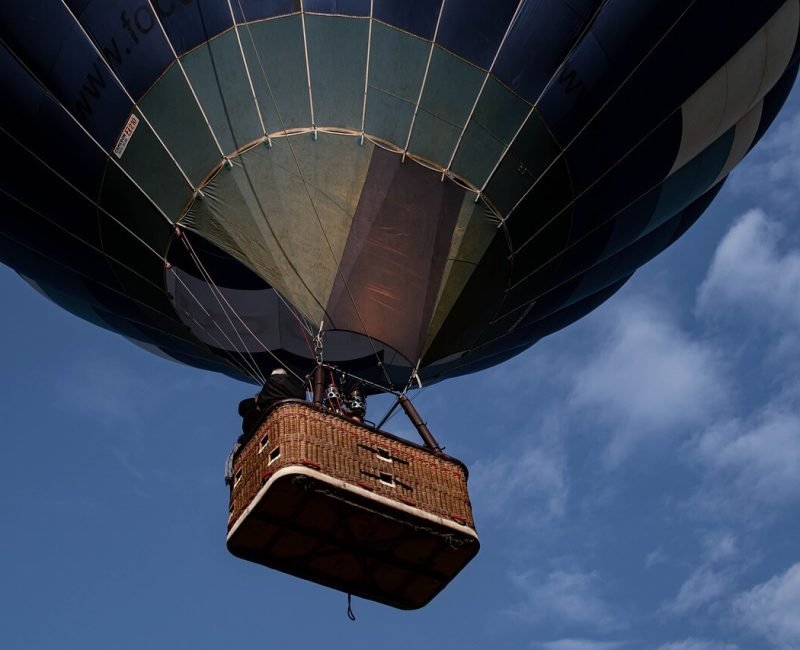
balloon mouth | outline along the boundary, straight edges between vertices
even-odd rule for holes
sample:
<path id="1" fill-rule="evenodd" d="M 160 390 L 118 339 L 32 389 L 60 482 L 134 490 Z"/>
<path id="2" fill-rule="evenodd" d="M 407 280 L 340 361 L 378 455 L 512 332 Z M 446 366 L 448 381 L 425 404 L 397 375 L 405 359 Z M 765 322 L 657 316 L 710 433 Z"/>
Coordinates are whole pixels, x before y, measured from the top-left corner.
<path id="1" fill-rule="evenodd" d="M 277 138 L 268 146 L 246 146 L 210 175 L 177 224 L 183 235 L 173 239 L 168 257 L 175 270 L 166 280 L 180 319 L 202 343 L 227 352 L 288 354 L 306 367 L 317 359 L 311 341 L 323 329 L 325 362 L 378 369 L 379 384 L 404 387 L 423 359 L 445 357 L 455 352 L 447 336 L 437 341 L 438 331 L 450 323 L 454 304 L 498 230 L 490 207 L 462 182 L 409 154 L 413 163 L 402 165 L 402 151 L 369 139 L 360 147 L 351 133 L 335 133 L 320 129 L 319 137 Z"/>
<path id="2" fill-rule="evenodd" d="M 177 315 L 195 337 L 224 355 L 240 357 L 240 370 L 252 370 L 253 364 L 263 375 L 277 365 L 284 365 L 303 375 L 308 374 L 317 362 L 314 340 L 321 326 L 304 317 L 274 288 L 241 262 L 197 233 L 181 231 L 179 236 L 174 237 L 167 254 L 170 272 L 165 275 L 166 285 Z M 363 333 L 335 328 L 328 322 L 323 322 L 324 360 L 387 388 L 405 385 L 415 364 L 390 346 Z M 253 378 L 253 372 L 244 372 Z"/>

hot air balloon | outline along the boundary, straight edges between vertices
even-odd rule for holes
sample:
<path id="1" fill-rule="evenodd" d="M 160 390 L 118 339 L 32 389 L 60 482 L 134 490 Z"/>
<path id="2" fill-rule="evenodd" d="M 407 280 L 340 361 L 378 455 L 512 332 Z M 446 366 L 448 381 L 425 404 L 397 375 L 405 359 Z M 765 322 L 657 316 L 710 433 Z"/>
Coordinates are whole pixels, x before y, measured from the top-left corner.
<path id="1" fill-rule="evenodd" d="M 276 364 L 305 377 L 322 361 L 363 382 L 365 391 L 402 390 L 497 365 L 590 312 L 618 291 L 636 270 L 684 234 L 712 202 L 728 175 L 774 121 L 797 75 L 800 0 L 370 0 L 41 0 L 25 3 L 0 2 L 0 140 L 6 163 L 0 178 L 0 259 L 61 307 L 172 360 L 260 383 Z"/>

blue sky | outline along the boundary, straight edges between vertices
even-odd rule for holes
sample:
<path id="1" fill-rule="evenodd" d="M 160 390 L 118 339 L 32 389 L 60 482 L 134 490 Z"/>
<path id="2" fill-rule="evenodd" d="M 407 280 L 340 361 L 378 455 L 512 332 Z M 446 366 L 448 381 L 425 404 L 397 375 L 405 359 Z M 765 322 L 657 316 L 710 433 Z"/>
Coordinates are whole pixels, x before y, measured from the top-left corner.
<path id="1" fill-rule="evenodd" d="M 0 321 L 2 438 L 0 458 L 0 647 L 14 649 L 228 648 L 281 646 L 398 650 L 434 648 L 540 650 L 797 650 L 800 646 L 800 238 L 794 225 L 800 189 L 800 92 L 795 92 L 778 122 L 733 176 L 715 204 L 683 239 L 643 270 L 614 298 L 587 318 L 496 369 L 420 391 L 416 402 L 442 444 L 471 467 L 471 491 L 483 549 L 476 559 L 427 609 L 405 613 L 355 599 L 356 623 L 347 620 L 345 595 L 236 560 L 224 548 L 227 495 L 221 476 L 224 460 L 239 427 L 235 404 L 253 389 L 222 377 L 168 363 L 55 308 L 5 267 L 0 268 L 0 287 L 5 307 Z M 388 428 L 411 436 L 410 426 L 397 416 Z M 384 404 L 371 400 L 370 416 L 381 415 Z"/>

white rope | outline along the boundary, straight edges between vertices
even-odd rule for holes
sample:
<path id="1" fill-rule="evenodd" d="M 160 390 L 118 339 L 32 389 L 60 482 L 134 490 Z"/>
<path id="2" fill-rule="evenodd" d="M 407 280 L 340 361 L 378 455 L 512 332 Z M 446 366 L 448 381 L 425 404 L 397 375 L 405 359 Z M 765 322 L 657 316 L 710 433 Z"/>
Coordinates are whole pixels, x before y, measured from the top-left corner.
<path id="1" fill-rule="evenodd" d="M 171 226 L 173 222 L 156 202 L 104 147 L 96 139 L 88 130 L 50 90 L 42 81 L 1 37 L 0 42 L 14 57 L 17 61 L 37 83 L 42 89 L 69 117 L 75 124 L 89 139 L 126 177 L 142 194 Z M 41 159 L 31 152 L 37 159 L 41 161 Z M 9 136 L 17 142 L 16 138 Z"/>
<path id="2" fill-rule="evenodd" d="M 97 279 L 59 260 L 45 256 L 42 252 L 34 248 L 27 243 L 7 234 L 2 234 L 1 236 L 13 241 L 18 245 L 27 249 L 36 255 L 47 259 L 54 264 L 111 292 L 119 295 L 146 310 L 154 313 L 161 318 L 170 318 L 157 309 L 133 297 L 119 289 Z M 66 232 L 78 241 L 90 248 L 100 253 L 106 258 L 116 263 L 145 280 L 163 294 L 165 293 L 163 287 L 158 287 L 135 271 L 106 252 L 94 246 L 89 242 L 66 230 L 41 213 L 4 190 L 0 189 L 2 193 L 51 224 Z M 180 340 L 183 344 L 192 342 L 161 330 L 161 332 L 166 338 Z M 142 323 L 129 317 L 125 319 L 133 324 L 145 327 L 154 327 L 148 323 Z M 256 379 L 251 372 L 236 363 L 237 367 L 246 375 L 252 379 Z M 212 334 L 206 330 L 209 335 L 216 341 Z M 224 351 L 224 347 L 220 345 L 220 349 Z"/>
<path id="3" fill-rule="evenodd" d="M 227 360 L 234 364 L 242 373 L 250 378 L 254 383 L 263 385 L 259 377 L 254 376 L 250 370 L 239 362 L 234 355 L 229 354 L 224 345 L 187 310 L 183 309 L 184 315 L 196 324 L 199 328 L 204 330 L 208 336 L 212 339 L 219 349 L 224 353 L 227 358 Z"/>
<path id="4" fill-rule="evenodd" d="M 237 0 L 238 7 L 242 15 L 249 39 L 257 60 L 261 74 L 267 86 L 267 89 L 279 120 L 284 137 L 307 132 L 313 132 L 314 128 L 310 129 L 287 129 L 279 109 L 275 98 L 260 54 L 253 35 L 250 22 L 248 22 L 241 0 Z M 310 84 L 310 75 L 307 67 L 307 80 Z M 273 133 L 270 137 L 276 137 L 278 133 Z M 302 19 L 302 11 L 301 13 L 301 21 Z M 266 221 L 266 214 L 264 216 Z"/>
<path id="5" fill-rule="evenodd" d="M 252 79 L 251 74 L 244 51 L 238 27 L 232 5 L 231 0 L 227 0 L 228 6 L 241 56 L 243 65 L 247 78 L 251 94 L 257 113 L 262 133 L 269 139 L 261 111 Z"/>
<path id="6" fill-rule="evenodd" d="M 165 39 L 175 59 L 175 61 L 179 67 L 204 120 L 221 157 L 221 158 L 226 159 L 224 152 L 205 112 L 188 75 L 179 56 L 172 43 L 166 31 L 158 13 L 153 5 L 153 0 L 147 0 L 148 4 L 155 19 L 158 24 Z"/>
<path id="7" fill-rule="evenodd" d="M 548 259 L 544 261 L 528 274 L 509 288 L 511 290 L 523 283 L 542 268 L 577 245 L 598 230 L 615 219 L 619 215 L 662 184 L 665 179 L 657 182 L 609 217 L 598 223 L 580 238 Z M 573 205 L 622 162 L 672 116 L 677 112 L 674 110 L 642 139 L 641 139 L 595 181 L 565 206 L 549 220 L 530 238 L 519 248 L 517 252 L 533 240 L 541 230 L 545 228 Z M 538 295 L 533 301 L 538 299 L 577 277 L 583 273 L 581 270 L 557 285 Z M 492 322 L 496 321 L 526 306 L 522 305 L 510 311 Z"/>
<path id="8" fill-rule="evenodd" d="M 314 138 L 316 141 L 317 135 L 314 108 L 312 86 L 308 48 L 306 28 L 305 17 L 304 4 L 303 0 L 300 0 L 301 22 L 304 49 L 305 63 L 307 78 L 307 86 L 309 99 L 310 113 L 312 126 L 314 130 Z"/>
<path id="9" fill-rule="evenodd" d="M 130 93 L 116 73 L 110 63 L 99 49 L 95 41 L 85 29 L 80 21 L 66 2 L 66 0 L 62 0 L 62 4 L 72 17 L 103 63 L 105 63 L 106 67 L 138 113 L 149 127 L 164 150 L 185 180 L 189 187 L 195 192 L 197 189 L 192 182 L 172 152 L 163 140 L 155 127 Z"/>
<path id="10" fill-rule="evenodd" d="M 204 275 L 212 288 L 212 292 L 216 292 L 234 316 L 259 345 L 264 350 L 268 353 L 281 365 L 297 378 L 303 381 L 305 380 L 295 373 L 268 348 L 241 317 L 215 282 L 205 267 L 203 263 L 186 237 L 182 237 L 195 263 Z M 231 326 L 236 330 L 242 344 L 247 350 L 247 348 L 233 323 L 228 319 Z M 225 309 L 220 303 L 220 307 L 225 313 Z M 275 293 L 280 296 L 279 291 Z"/>
<path id="11" fill-rule="evenodd" d="M 86 194 L 24 144 L 18 140 L 15 136 L 7 131 L 4 127 L 0 126 L 0 130 L 8 137 L 57 177 L 71 189 L 92 205 L 101 213 L 105 215 L 131 236 L 148 251 L 156 256 L 165 267 L 169 267 L 169 264 L 165 256 L 159 252 L 126 225 L 107 210 L 94 199 Z M 99 282 L 97 283 L 105 287 L 114 292 L 124 296 L 145 307 L 160 314 L 160 313 L 152 307 L 141 302 L 114 288 Z M 74 269 L 54 260 L 58 264 L 67 268 L 76 274 L 81 275 L 96 282 L 98 281 Z M 106 257 L 120 264 L 120 262 L 104 251 L 99 251 Z M 93 247 L 90 243 L 78 237 L 73 232 L 73 236 L 88 246 Z M 197 298 L 189 291 L 204 311 L 211 317 Z M 181 279 L 177 276 L 183 285 L 186 286 Z M 159 288 L 162 293 L 164 288 Z M 231 341 L 231 346 L 235 347 Z"/>
<path id="12" fill-rule="evenodd" d="M 448 163 L 442 174 L 442 180 L 444 180 L 445 176 L 450 170 L 465 135 L 468 127 L 472 119 L 501 52 L 523 6 L 525 0 L 518 0 L 518 4 L 506 30 L 503 36 L 496 52 L 486 73 L 479 91 L 471 108 L 470 112 L 458 139 Z"/>
<path id="13" fill-rule="evenodd" d="M 571 207 L 610 173 L 678 111 L 680 110 L 680 105 L 672 111 L 644 136 L 640 139 L 596 179 L 545 223 L 527 240 L 517 249 L 517 253 L 532 241 L 541 231 L 552 223 L 567 210 Z M 511 290 L 523 283 L 545 266 L 583 241 L 593 233 L 612 221 L 631 206 L 662 184 L 662 179 L 643 192 L 616 212 L 596 225 L 579 239 L 546 260 L 509 288 Z M 580 276 L 585 271 L 581 271 L 574 274 L 557 285 L 548 289 L 529 301 L 507 312 L 490 322 L 496 322 L 519 310 L 524 308 L 561 286 Z M 673 29 L 690 7 L 687 9 L 669 29 Z M 667 36 L 668 31 L 661 40 Z"/>
<path id="14" fill-rule="evenodd" d="M 24 208 L 50 224 L 50 225 L 108 259 L 118 265 L 158 291 L 166 297 L 168 295 L 164 288 L 151 281 L 152 280 L 116 258 L 110 255 L 104 250 L 96 246 L 89 241 L 82 238 L 72 231 L 52 219 L 18 197 L 12 194 L 5 189 L 0 187 L 0 192 Z M 99 282 L 102 286 L 107 286 Z"/>
<path id="15" fill-rule="evenodd" d="M 596 19 L 600 14 L 610 0 L 604 0 L 598 7 L 590 19 L 581 31 L 564 58 L 540 92 L 523 121 L 509 142 L 504 149 L 500 157 L 492 169 L 484 184 L 480 188 L 479 193 L 475 200 L 476 203 L 485 191 L 503 161 L 538 106 L 547 91 L 556 79 L 562 72 L 564 66 L 590 29 Z M 505 221 L 501 215 L 501 221 Z"/>
<path id="16" fill-rule="evenodd" d="M 182 286 L 192 299 L 197 303 L 208 318 L 210 322 L 214 324 L 219 331 L 227 341 L 232 350 L 241 357 L 242 362 L 248 369 L 247 375 L 258 383 L 264 384 L 263 376 L 260 372 L 257 364 L 253 361 L 253 365 L 251 366 L 244 354 L 238 348 L 228 335 L 205 307 L 200 300 L 177 273 L 174 268 L 170 266 L 169 269 L 173 276 Z M 225 352 L 229 351 L 221 347 Z M 250 355 L 251 360 L 253 355 Z"/>
<path id="17" fill-rule="evenodd" d="M 677 25 L 688 12 L 697 0 L 692 0 L 676 20 L 658 40 L 601 106 L 590 118 L 587 122 L 552 161 L 543 172 L 539 175 L 531 186 L 522 196 L 505 216 L 504 221 L 508 219 L 518 207 L 537 186 L 550 170 L 557 163 L 603 111 L 606 107 L 617 95 L 620 91 Z"/>
<path id="18" fill-rule="evenodd" d="M 337 275 L 342 279 L 342 283 L 358 318 L 365 335 L 376 358 L 378 367 L 382 370 L 388 386 L 392 385 L 391 380 L 372 339 L 368 333 L 365 323 L 342 271 L 339 261 L 336 256 L 312 196 L 295 151 L 291 144 L 291 140 L 287 138 L 287 143 L 296 168 L 311 206 L 337 270 Z M 260 68 L 270 96 L 284 132 L 288 134 L 270 83 L 253 38 L 249 23 L 247 23 L 248 32 L 255 49 Z M 325 309 L 311 292 L 311 294 L 315 301 L 319 304 L 324 314 Z M 241 0 L 238 0 L 240 9 L 246 21 L 246 16 L 241 4 Z M 265 211 L 261 208 L 266 224 L 270 227 Z M 298 278 L 306 285 L 298 271 L 292 267 Z M 308 66 L 308 56 L 306 60 L 310 85 L 310 70 Z M 314 131 L 316 136 L 316 125 Z"/>
<path id="19" fill-rule="evenodd" d="M 402 162 L 404 162 L 409 148 L 410 142 L 415 124 L 421 101 L 427 81 L 436 41 L 446 0 L 442 0 L 442 3 L 440 7 L 434 32 L 431 42 L 431 46 L 429 52 L 423 77 L 409 130 L 403 152 Z"/>
<path id="20" fill-rule="evenodd" d="M 370 12 L 369 19 L 367 51 L 365 77 L 363 103 L 362 108 L 361 131 L 361 138 L 360 142 L 363 146 L 365 134 L 365 124 L 367 105 L 370 67 L 371 53 L 371 48 L 373 28 L 374 0 L 370 0 Z"/>
<path id="21" fill-rule="evenodd" d="M 271 138 L 280 137 L 289 137 L 313 131 L 305 128 L 291 129 L 286 129 L 275 99 L 250 27 L 249 23 L 245 22 L 250 43 L 254 51 L 265 82 L 283 130 L 272 134 L 265 134 L 266 142 L 271 146 Z M 246 159 L 242 157 L 242 167 L 254 198 L 265 223 L 270 230 L 281 252 L 307 292 L 324 313 L 324 306 L 319 302 L 294 266 L 278 240 L 266 215 L 266 211 L 258 194 L 246 163 Z M 304 329 L 303 321 L 284 299 L 280 292 L 275 291 Z M 246 16 L 240 0 L 237 0 L 238 8 L 246 20 Z M 184 229 L 193 230 L 182 223 L 183 218 L 176 220 L 176 225 L 181 225 Z M 256 143 L 247 147 L 242 151 L 246 151 L 258 144 Z"/>
<path id="22" fill-rule="evenodd" d="M 153 206 L 166 222 L 172 226 L 172 221 L 155 201 L 105 149 L 35 74 L 4 40 L 0 41 L 24 69 L 73 121 L 83 132 L 107 157 L 131 182 Z M 0 131 L 25 150 L 34 158 L 72 189 L 101 212 L 106 215 L 159 259 L 167 267 L 168 263 L 165 257 L 97 202 L 82 191 L 0 125 Z M 226 337 L 232 348 L 238 352 L 236 346 L 213 319 L 199 300 L 177 274 L 171 269 L 178 281 L 182 284 L 189 294 Z M 246 372 L 253 380 L 259 380 L 258 376 L 250 372 Z M 109 290 L 115 291 L 121 295 L 126 294 L 107 286 Z M 148 305 L 141 303 L 145 307 L 152 310 Z M 113 259 L 112 257 L 103 252 L 106 257 Z"/>
<path id="23" fill-rule="evenodd" d="M 222 292 L 215 283 L 191 244 L 186 237 L 179 233 L 178 235 L 196 266 L 210 287 L 212 295 L 225 316 L 226 319 L 238 338 L 244 352 L 247 356 L 255 369 L 258 376 L 262 383 L 266 383 L 266 379 L 259 369 L 258 365 L 241 336 L 238 329 L 234 324 L 220 298 L 221 297 L 224 302 L 241 323 L 245 323 L 227 300 Z M 258 341 L 258 338 L 248 329 L 254 339 Z"/>
<path id="24" fill-rule="evenodd" d="M 88 202 L 101 212 L 105 214 L 147 249 L 165 262 L 167 262 L 163 255 L 159 253 L 147 242 L 140 237 L 126 225 L 115 217 L 105 208 L 75 185 L 36 154 L 28 147 L 21 142 L 13 135 L 7 131 L 4 127 L 0 126 L 0 131 L 12 140 L 66 184 Z"/>

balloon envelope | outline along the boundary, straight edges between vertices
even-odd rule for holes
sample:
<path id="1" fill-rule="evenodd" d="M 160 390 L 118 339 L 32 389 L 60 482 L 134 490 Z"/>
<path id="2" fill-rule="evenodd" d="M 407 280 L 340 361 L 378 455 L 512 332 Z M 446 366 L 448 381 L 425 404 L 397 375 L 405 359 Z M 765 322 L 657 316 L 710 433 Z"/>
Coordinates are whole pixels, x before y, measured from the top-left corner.
<path id="1" fill-rule="evenodd" d="M 6 164 L 0 178 L 0 258 L 60 306 L 170 358 L 243 378 L 264 374 L 279 361 L 305 374 L 315 356 L 314 336 L 323 325 L 325 359 L 379 383 L 403 385 L 416 365 L 424 382 L 470 372 L 503 361 L 586 314 L 611 296 L 641 266 L 681 236 L 708 206 L 727 176 L 776 117 L 796 77 L 800 0 L 494 0 L 63 0 L 26 3 L 0 2 L 0 138 Z"/>

